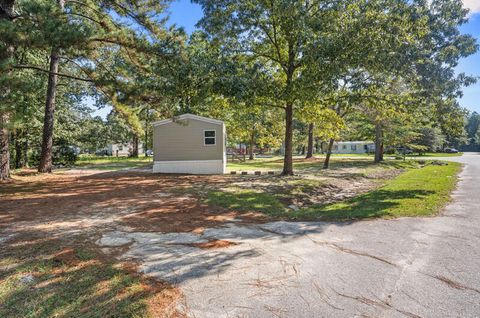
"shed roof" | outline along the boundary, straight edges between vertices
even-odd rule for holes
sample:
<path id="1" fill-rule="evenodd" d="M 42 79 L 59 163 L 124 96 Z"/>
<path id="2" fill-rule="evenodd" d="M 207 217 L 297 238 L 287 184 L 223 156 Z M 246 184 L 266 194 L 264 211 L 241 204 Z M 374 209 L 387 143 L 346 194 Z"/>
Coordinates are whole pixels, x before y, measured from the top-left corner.
<path id="1" fill-rule="evenodd" d="M 223 121 L 218 120 L 201 116 L 190 114 L 186 113 L 188 114 L 184 114 L 170 118 L 162 120 L 152 123 L 153 126 L 158 126 L 170 123 L 187 119 L 189 119 L 201 121 L 213 124 L 223 125 Z"/>
<path id="2" fill-rule="evenodd" d="M 371 141 L 340 141 L 336 142 L 336 144 L 372 144 L 375 142 Z"/>

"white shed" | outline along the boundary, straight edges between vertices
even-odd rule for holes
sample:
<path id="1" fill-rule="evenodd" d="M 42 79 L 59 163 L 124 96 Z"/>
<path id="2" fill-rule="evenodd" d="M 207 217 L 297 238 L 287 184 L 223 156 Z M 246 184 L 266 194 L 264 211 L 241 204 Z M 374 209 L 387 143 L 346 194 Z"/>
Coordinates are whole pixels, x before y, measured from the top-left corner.
<path id="1" fill-rule="evenodd" d="M 153 123 L 153 150 L 154 154 L 153 173 L 159 173 L 213 174 L 223 174 L 226 170 L 226 138 L 225 125 L 223 121 L 190 114 L 184 114 L 173 118 L 163 120 Z"/>

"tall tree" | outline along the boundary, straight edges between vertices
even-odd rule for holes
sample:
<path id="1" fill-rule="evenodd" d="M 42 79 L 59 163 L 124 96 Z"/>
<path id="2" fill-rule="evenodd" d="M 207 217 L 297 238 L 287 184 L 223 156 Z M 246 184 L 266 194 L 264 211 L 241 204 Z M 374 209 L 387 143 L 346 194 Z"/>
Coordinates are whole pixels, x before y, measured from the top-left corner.
<path id="1" fill-rule="evenodd" d="M 0 181 L 2 181 L 10 178 L 10 162 L 9 139 L 9 131 L 8 129 L 11 105 L 8 105 L 9 101 L 10 89 L 8 82 L 9 76 L 12 73 L 5 66 L 11 63 L 14 47 L 0 40 L 0 70 L 2 71 L 0 77 L 0 142 Z M 4 30 L 4 26 L 5 26 L 13 22 L 16 16 L 15 9 L 15 0 L 0 0 L 0 29 Z M 3 72 L 6 68 L 7 72 Z"/>
<path id="2" fill-rule="evenodd" d="M 467 122 L 465 126 L 466 131 L 468 140 L 469 150 L 471 150 L 475 151 L 479 149 L 480 141 L 480 115 L 476 112 L 472 112 L 467 118 Z"/>
<path id="3" fill-rule="evenodd" d="M 330 12 L 336 11 L 327 5 L 323 6 L 317 1 L 308 2 L 292 1 L 225 1 L 196 0 L 202 6 L 205 14 L 200 24 L 216 41 L 218 40 L 234 59 L 236 55 L 245 55 L 261 65 L 260 71 L 270 75 L 270 105 L 284 110 L 285 122 L 285 151 L 283 175 L 289 175 L 293 174 L 292 152 L 293 148 L 293 130 L 294 108 L 301 95 L 306 93 L 300 82 L 301 69 L 307 67 L 306 48 L 311 42 L 314 22 L 323 20 L 328 27 L 332 27 Z"/>
<path id="4" fill-rule="evenodd" d="M 314 124 L 312 123 L 310 123 L 308 129 L 307 151 L 306 158 L 307 159 L 311 158 L 313 157 L 314 139 Z"/>
<path id="5" fill-rule="evenodd" d="M 55 43 L 51 50 L 50 56 L 50 60 L 47 91 L 46 98 L 43 132 L 42 150 L 41 157 L 38 169 L 39 172 L 51 172 L 52 168 L 52 154 L 53 140 L 54 118 L 56 93 L 58 80 L 58 74 L 60 59 L 60 52 L 59 43 Z M 57 0 L 59 12 L 63 12 L 65 8 L 65 0 Z"/>

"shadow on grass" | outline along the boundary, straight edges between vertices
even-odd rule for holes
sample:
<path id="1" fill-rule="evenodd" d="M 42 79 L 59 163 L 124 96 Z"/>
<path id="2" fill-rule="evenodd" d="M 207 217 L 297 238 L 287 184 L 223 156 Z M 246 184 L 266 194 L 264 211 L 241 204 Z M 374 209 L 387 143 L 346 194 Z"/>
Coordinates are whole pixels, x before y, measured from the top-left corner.
<path id="1" fill-rule="evenodd" d="M 380 217 L 396 217 L 404 215 L 408 215 L 408 210 L 415 210 L 413 203 L 418 203 L 417 199 L 423 199 L 436 192 L 433 191 L 420 190 L 388 190 L 382 189 L 361 195 L 343 202 L 325 205 L 315 205 L 308 208 L 293 210 L 287 209 L 285 205 L 281 203 L 281 197 L 267 193 L 245 190 L 241 190 L 233 192 L 213 191 L 209 193 L 205 203 L 215 206 L 220 206 L 229 209 L 240 211 L 252 211 L 264 213 L 271 216 L 284 217 L 288 219 L 297 219 L 331 221 L 339 222 L 360 219 Z M 404 204 L 408 200 L 412 200 L 412 205 Z"/>
<path id="2" fill-rule="evenodd" d="M 405 204 L 405 200 L 419 203 L 414 199 L 422 199 L 436 192 L 432 191 L 424 190 L 390 190 L 380 189 L 359 196 L 340 203 L 316 206 L 295 212 L 296 217 L 318 218 L 328 221 L 345 221 L 359 219 L 381 217 L 392 217 L 406 215 L 405 209 L 413 210 L 416 206 Z"/>
<path id="3" fill-rule="evenodd" d="M 214 206 L 220 206 L 229 209 L 245 212 L 251 211 L 260 212 L 270 215 L 274 215 L 285 211 L 284 205 L 274 196 L 268 193 L 264 193 L 250 190 L 240 190 L 233 192 L 213 191 L 209 192 L 205 203 Z"/>
<path id="4" fill-rule="evenodd" d="M 58 240 L 38 237 L 31 237 L 27 239 L 12 239 L 3 245 L 0 251 L 0 317 L 142 317 L 149 316 L 152 304 L 165 307 L 173 313 L 175 306 L 168 303 L 169 301 L 173 303 L 179 292 L 169 285 L 145 279 L 124 268 L 115 265 L 102 257 L 92 249 L 84 248 L 68 248 Z"/>

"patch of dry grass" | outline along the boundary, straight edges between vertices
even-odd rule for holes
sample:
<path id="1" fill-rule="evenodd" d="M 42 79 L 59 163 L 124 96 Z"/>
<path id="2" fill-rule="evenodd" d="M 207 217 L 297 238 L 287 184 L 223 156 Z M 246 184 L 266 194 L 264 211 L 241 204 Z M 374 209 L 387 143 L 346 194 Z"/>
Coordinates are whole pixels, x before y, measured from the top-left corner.
<path id="1" fill-rule="evenodd" d="M 142 317 L 172 317 L 179 316 L 175 309 L 181 294 L 178 289 L 168 284 L 159 282 L 140 276 L 134 267 L 123 264 L 116 264 L 92 246 L 81 244 L 65 244 L 58 240 L 38 237 L 16 238 L 4 243 L 0 252 L 0 317 Z"/>

